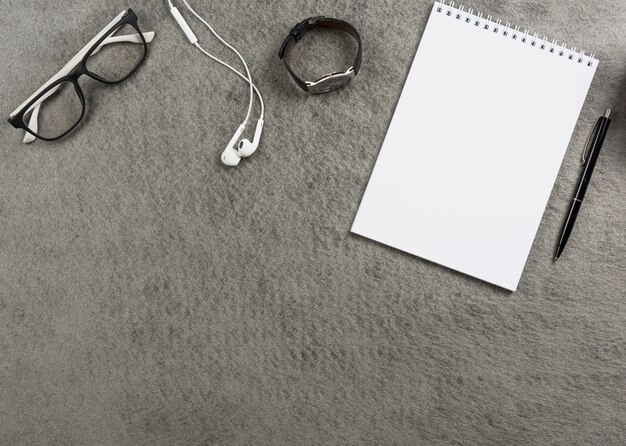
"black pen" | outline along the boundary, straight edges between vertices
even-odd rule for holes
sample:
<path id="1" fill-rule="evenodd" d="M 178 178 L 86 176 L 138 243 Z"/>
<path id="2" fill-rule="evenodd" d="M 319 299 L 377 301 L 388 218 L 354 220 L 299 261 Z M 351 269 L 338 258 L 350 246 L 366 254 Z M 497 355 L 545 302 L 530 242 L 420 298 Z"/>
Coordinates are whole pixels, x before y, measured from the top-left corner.
<path id="1" fill-rule="evenodd" d="M 611 111 L 609 108 L 604 116 L 598 120 L 587 142 L 582 159 L 582 163 L 585 167 L 576 192 L 573 198 L 567 218 L 560 237 L 554 260 L 557 261 L 563 252 L 571 233 L 584 198 L 607 132 L 611 122 L 610 115 Z"/>

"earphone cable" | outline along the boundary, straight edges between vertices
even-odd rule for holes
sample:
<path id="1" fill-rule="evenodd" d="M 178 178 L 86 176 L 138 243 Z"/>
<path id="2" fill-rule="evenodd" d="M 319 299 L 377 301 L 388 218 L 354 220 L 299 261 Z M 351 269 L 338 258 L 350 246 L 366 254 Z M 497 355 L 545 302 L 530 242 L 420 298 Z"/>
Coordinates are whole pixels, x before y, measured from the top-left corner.
<path id="1" fill-rule="evenodd" d="M 243 77 L 249 82 L 250 88 L 250 99 L 247 114 L 243 124 L 246 125 L 250 118 L 252 110 L 254 97 L 254 87 L 248 67 L 242 55 L 231 45 L 220 36 L 207 21 L 202 18 L 189 4 L 186 0 L 182 0 L 188 10 L 210 30 L 216 38 L 237 55 L 241 61 L 246 71 L 247 77 Z M 233 70 L 238 74 L 240 74 L 239 72 L 211 55 L 196 44 L 204 53 L 213 59 L 227 66 Z M 171 4 L 171 0 L 168 0 Z"/>
<path id="2" fill-rule="evenodd" d="M 220 64 L 224 66 L 236 74 L 245 81 L 249 84 L 249 79 L 243 74 L 233 67 L 215 56 L 206 51 L 197 41 L 194 45 L 202 52 L 207 56 Z M 260 105 L 260 118 L 258 119 L 264 120 L 265 107 L 263 98 L 256 86 L 253 82 L 252 85 L 254 91 L 259 99 Z"/>

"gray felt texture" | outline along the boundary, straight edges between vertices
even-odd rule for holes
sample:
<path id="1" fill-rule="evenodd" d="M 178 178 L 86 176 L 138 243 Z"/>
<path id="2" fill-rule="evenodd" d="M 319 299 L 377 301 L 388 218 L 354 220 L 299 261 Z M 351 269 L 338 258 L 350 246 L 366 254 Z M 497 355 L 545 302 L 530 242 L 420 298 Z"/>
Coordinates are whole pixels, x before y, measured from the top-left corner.
<path id="1" fill-rule="evenodd" d="M 320 445 L 324 444 L 489 445 L 625 445 L 626 435 L 626 7 L 621 0 L 573 1 L 472 0 L 467 6 L 594 53 L 601 61 L 516 294 L 512 293 L 348 233 L 432 7 L 432 1 L 193 1 L 199 12 L 242 51 L 267 102 L 266 128 L 260 152 L 233 170 L 220 165 L 219 155 L 246 112 L 246 84 L 192 49 L 161 0 L 53 2 L 42 0 L 4 0 L 0 22 L 0 65 L 2 112 L 5 117 L 127 5 L 137 11 L 142 29 L 158 32 L 145 65 L 129 80 L 113 87 L 82 79 L 89 110 L 84 122 L 69 136 L 59 142 L 22 145 L 22 134 L 6 123 L 0 126 L 0 445 Z M 350 87 L 324 96 L 308 96 L 294 86 L 276 54 L 289 29 L 304 17 L 321 14 L 349 20 L 362 32 L 365 52 L 362 72 Z M 572 238 L 562 261 L 552 264 L 553 249 L 580 171 L 577 163 L 590 128 L 610 105 L 615 118 Z M 352 47 L 342 50 L 343 38 L 331 32 L 302 40 L 300 69 L 320 75 L 351 58 Z M 237 63 L 177 2 L 207 48 Z M 501 105 L 507 100 L 476 91 L 476 99 Z M 467 88 L 460 71 L 457 84 L 432 88 Z"/>

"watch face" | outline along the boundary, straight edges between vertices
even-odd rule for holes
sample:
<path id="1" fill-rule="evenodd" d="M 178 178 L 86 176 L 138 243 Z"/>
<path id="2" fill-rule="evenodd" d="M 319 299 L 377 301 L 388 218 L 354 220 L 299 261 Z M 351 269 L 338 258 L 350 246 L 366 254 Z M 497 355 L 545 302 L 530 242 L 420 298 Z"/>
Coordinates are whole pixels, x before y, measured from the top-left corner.
<path id="1" fill-rule="evenodd" d="M 346 72 L 341 72 L 329 74 L 315 82 L 307 82 L 308 91 L 311 93 L 318 94 L 326 93 L 343 87 L 349 83 L 355 76 L 353 70 L 349 70 Z"/>

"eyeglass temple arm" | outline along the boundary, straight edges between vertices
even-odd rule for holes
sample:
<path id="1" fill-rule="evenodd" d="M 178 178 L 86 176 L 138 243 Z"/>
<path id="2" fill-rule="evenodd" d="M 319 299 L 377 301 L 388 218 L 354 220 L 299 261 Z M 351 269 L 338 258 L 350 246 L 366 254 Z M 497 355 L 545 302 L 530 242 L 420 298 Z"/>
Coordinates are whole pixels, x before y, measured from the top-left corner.
<path id="1" fill-rule="evenodd" d="M 31 106 L 27 111 L 33 110 L 27 127 L 36 133 L 38 129 L 38 116 L 41 104 L 58 90 L 59 86 L 56 86 L 44 95 Z M 135 33 L 130 35 L 114 36 L 105 39 L 92 53 L 93 56 L 105 46 L 111 44 L 125 42 L 140 44 L 144 44 L 139 34 Z M 78 54 L 73 57 L 70 61 L 59 73 L 67 71 L 69 73 L 80 61 L 84 53 L 83 49 Z M 38 139 L 28 131 L 26 131 L 23 143 L 28 144 Z M 143 34 L 146 43 L 150 43 L 154 38 L 155 32 L 147 32 Z M 46 84 L 50 84 L 49 80 Z"/>

